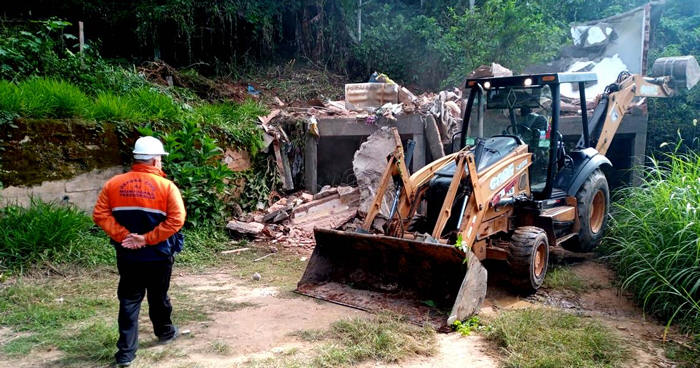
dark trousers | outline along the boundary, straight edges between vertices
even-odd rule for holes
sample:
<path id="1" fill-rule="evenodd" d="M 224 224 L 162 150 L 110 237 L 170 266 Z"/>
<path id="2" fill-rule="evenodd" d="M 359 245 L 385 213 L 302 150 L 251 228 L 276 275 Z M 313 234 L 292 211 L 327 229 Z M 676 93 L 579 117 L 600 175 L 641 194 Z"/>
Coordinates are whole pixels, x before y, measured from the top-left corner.
<path id="1" fill-rule="evenodd" d="M 119 338 L 117 344 L 118 351 L 115 356 L 118 362 L 133 360 L 138 346 L 138 320 L 142 300 L 146 294 L 149 306 L 149 316 L 152 323 L 155 335 L 160 339 L 169 339 L 176 332 L 171 320 L 172 307 L 167 294 L 169 287 L 173 263 L 173 258 L 171 257 L 163 261 L 141 262 L 130 261 L 117 258 L 117 262 L 120 278 L 117 294 L 120 303 L 118 319 L 119 329 Z"/>

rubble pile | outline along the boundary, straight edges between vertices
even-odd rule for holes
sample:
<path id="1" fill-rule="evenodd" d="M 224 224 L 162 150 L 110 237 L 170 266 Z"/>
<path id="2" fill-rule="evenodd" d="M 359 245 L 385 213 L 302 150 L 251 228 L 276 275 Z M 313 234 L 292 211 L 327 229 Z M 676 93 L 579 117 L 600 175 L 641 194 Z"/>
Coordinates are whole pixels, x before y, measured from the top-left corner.
<path id="1" fill-rule="evenodd" d="M 274 201 L 267 209 L 259 210 L 228 222 L 226 227 L 234 234 L 273 244 L 278 244 L 286 248 L 312 249 L 315 244 L 313 233 L 314 227 L 333 229 L 339 228 L 357 217 L 360 200 L 360 189 L 346 186 L 334 187 L 327 186 L 315 195 L 304 192 L 298 192 Z"/>

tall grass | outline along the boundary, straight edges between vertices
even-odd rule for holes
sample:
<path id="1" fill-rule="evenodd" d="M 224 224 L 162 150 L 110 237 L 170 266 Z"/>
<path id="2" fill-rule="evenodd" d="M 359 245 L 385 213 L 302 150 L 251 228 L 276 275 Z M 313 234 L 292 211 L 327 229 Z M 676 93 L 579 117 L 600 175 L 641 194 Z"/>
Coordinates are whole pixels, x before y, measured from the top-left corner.
<path id="1" fill-rule="evenodd" d="M 4 111 L 15 114 L 19 113 L 21 106 L 21 98 L 19 90 L 15 84 L 5 80 L 0 80 L 0 111 Z"/>
<path id="2" fill-rule="evenodd" d="M 17 88 L 19 92 L 20 100 L 20 115 L 46 118 L 67 118 L 82 117 L 86 115 L 91 101 L 78 87 L 69 83 L 58 80 L 43 78 L 32 78 L 19 83 Z"/>
<path id="3" fill-rule="evenodd" d="M 112 261 L 113 253 L 106 237 L 100 234 L 92 232 L 93 226 L 91 218 L 75 207 L 59 205 L 54 203 L 47 203 L 33 198 L 28 208 L 13 205 L 0 209 L 0 270 L 5 269 L 21 271 L 33 264 L 72 262 L 83 264 L 91 264 L 108 263 Z"/>
<path id="4" fill-rule="evenodd" d="M 101 121 L 120 121 L 137 123 L 154 122 L 177 122 L 188 118 L 190 113 L 184 110 L 181 105 L 170 96 L 156 88 L 146 87 L 136 88 L 123 94 L 116 94 L 109 92 L 99 92 L 96 98 L 88 97 L 78 86 L 64 81 L 38 77 L 26 80 L 16 84 L 6 81 L 0 81 L 0 110 L 29 118 L 76 118 L 95 119 Z"/>
<path id="5" fill-rule="evenodd" d="M 621 279 L 623 288 L 632 291 L 647 311 L 670 323 L 677 321 L 686 329 L 700 333 L 700 155 L 692 152 L 684 155 L 666 154 L 662 160 L 652 160 L 652 165 L 644 170 L 641 186 L 623 189 L 616 195 L 608 240 L 604 249 L 609 256 Z"/>
<path id="6" fill-rule="evenodd" d="M 112 93 L 99 93 L 90 109 L 89 116 L 99 121 L 120 121 L 134 123 L 154 121 L 159 121 L 172 122 L 184 119 L 181 107 L 171 97 L 151 88 L 139 88 L 125 95 L 116 95 Z"/>
<path id="7" fill-rule="evenodd" d="M 47 261 L 52 265 L 67 264 L 78 264 L 84 266 L 109 265 L 115 263 L 115 254 L 107 236 L 92 221 L 88 215 L 75 207 L 45 202 L 33 198 L 28 207 L 12 205 L 0 209 L 0 274 L 7 270 L 13 273 L 22 273 L 33 266 L 43 267 Z M 223 229 L 201 227 L 183 231 L 186 237 L 184 251 L 177 256 L 178 264 L 197 266 L 212 264 L 220 260 L 219 251 L 231 248 L 230 240 Z"/>
<path id="8" fill-rule="evenodd" d="M 257 117 L 267 114 L 267 111 L 263 105 L 253 100 L 248 100 L 239 104 L 226 103 L 210 104 L 205 104 L 195 108 L 195 114 L 199 115 L 206 124 L 216 126 L 222 129 L 228 136 L 230 142 L 248 148 L 253 156 L 260 150 L 263 146 L 262 131 L 257 125 Z"/>

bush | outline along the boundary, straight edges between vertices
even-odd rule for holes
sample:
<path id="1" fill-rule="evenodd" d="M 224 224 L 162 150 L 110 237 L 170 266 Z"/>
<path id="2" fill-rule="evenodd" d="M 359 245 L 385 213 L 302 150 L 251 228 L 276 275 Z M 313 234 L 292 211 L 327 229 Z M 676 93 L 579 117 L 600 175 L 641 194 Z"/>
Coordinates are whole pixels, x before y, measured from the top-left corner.
<path id="1" fill-rule="evenodd" d="M 161 136 L 169 155 L 164 157 L 164 169 L 169 173 L 181 192 L 187 212 L 187 224 L 192 227 L 215 224 L 223 221 L 225 205 L 223 198 L 226 194 L 227 184 L 233 177 L 233 172 L 221 161 L 222 149 L 217 146 L 216 141 L 205 133 L 197 122 L 189 118 L 183 123 L 181 128 Z M 151 128 L 141 128 L 140 133 L 144 135 L 155 135 Z"/>
<path id="2" fill-rule="evenodd" d="M 687 329 L 700 333 L 700 155 L 692 152 L 683 155 L 665 154 L 663 162 L 652 159 L 652 166 L 642 171 L 643 182 L 641 186 L 622 189 L 616 195 L 608 240 L 604 248 L 621 279 L 623 287 L 633 292 L 645 310 L 669 322 L 678 321 Z"/>
<path id="3" fill-rule="evenodd" d="M 0 268 L 19 271 L 33 264 L 41 264 L 45 262 L 59 262 L 76 261 L 82 264 L 96 264 L 112 262 L 113 252 L 106 237 L 93 231 L 93 223 L 90 217 L 75 207 L 58 205 L 54 203 L 48 203 L 32 198 L 30 205 L 26 208 L 17 205 L 13 205 L 0 209 Z"/>

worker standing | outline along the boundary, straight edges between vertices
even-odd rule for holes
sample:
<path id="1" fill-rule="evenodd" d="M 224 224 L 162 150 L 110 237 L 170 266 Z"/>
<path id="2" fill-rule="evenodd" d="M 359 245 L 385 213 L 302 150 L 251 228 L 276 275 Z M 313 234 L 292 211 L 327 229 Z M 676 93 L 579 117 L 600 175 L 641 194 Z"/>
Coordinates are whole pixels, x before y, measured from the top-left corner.
<path id="1" fill-rule="evenodd" d="M 117 293 L 120 305 L 118 319 L 119 328 L 118 351 L 115 356 L 117 366 L 129 366 L 135 357 L 138 346 L 138 319 L 142 299 L 147 295 L 150 319 L 153 325 L 154 333 L 161 343 L 168 343 L 177 338 L 179 332 L 171 320 L 172 307 L 167 293 L 169 288 L 174 256 L 183 248 L 183 236 L 179 231 L 184 224 L 186 213 L 181 195 L 175 184 L 166 178 L 162 169 L 162 156 L 167 155 L 161 142 L 154 137 L 146 136 L 136 140 L 134 151 L 134 163 L 130 172 L 118 175 L 107 181 L 99 195 L 93 214 L 93 220 L 109 235 L 116 250 L 117 264 L 120 277 Z"/>

